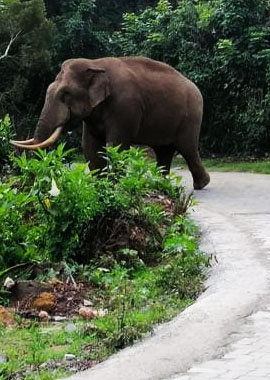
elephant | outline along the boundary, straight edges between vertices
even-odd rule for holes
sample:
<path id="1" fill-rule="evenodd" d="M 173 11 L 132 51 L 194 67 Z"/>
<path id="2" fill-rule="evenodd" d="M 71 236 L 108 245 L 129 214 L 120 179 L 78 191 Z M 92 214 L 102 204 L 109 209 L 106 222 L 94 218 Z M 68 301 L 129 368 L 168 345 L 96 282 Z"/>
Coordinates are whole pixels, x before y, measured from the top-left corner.
<path id="1" fill-rule="evenodd" d="M 105 161 L 99 153 L 105 146 L 121 146 L 121 149 L 128 149 L 131 144 L 149 146 L 154 150 L 158 165 L 163 167 L 165 173 L 169 173 L 172 160 L 175 152 L 179 152 L 185 159 L 193 178 L 194 189 L 203 189 L 210 181 L 210 177 L 204 168 L 198 151 L 199 139 L 203 110 L 203 101 L 201 93 L 194 83 L 167 64 L 144 57 L 135 57 L 108 57 L 91 60 L 83 58 L 69 59 L 62 64 L 61 70 L 47 89 L 45 103 L 38 121 L 33 139 L 28 140 L 11 142 L 18 147 L 28 149 L 35 149 L 47 147 L 53 144 L 63 132 L 67 131 L 75 121 L 83 121 L 83 128 L 82 145 L 84 156 L 89 163 L 90 169 L 102 169 L 105 165 Z"/>

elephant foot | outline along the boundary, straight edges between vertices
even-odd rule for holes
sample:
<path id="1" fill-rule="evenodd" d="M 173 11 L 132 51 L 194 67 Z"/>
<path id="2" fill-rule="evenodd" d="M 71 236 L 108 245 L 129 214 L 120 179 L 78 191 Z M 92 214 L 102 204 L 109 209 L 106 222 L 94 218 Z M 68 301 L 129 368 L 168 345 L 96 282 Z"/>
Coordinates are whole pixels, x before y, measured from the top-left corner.
<path id="1" fill-rule="evenodd" d="M 210 177 L 208 173 L 206 173 L 203 178 L 198 181 L 194 181 L 193 185 L 195 190 L 200 190 L 204 188 L 210 181 Z"/>

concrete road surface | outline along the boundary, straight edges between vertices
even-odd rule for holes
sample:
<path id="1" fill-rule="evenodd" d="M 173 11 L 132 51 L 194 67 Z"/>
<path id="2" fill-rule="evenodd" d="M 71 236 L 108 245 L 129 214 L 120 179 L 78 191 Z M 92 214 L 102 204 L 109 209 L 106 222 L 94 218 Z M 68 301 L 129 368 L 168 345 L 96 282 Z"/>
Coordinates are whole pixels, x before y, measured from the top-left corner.
<path id="1" fill-rule="evenodd" d="M 200 202 L 191 213 L 201 226 L 204 233 L 202 248 L 207 252 L 216 256 L 217 262 L 212 269 L 211 275 L 207 283 L 207 289 L 192 306 L 188 308 L 171 322 L 156 328 L 155 335 L 138 344 L 124 350 L 92 369 L 73 376 L 69 380 L 208 380 L 263 380 L 270 379 L 270 244 L 270 176 L 241 173 L 211 173 L 211 182 L 204 190 L 194 192 Z M 189 172 L 179 172 L 184 177 L 188 187 L 192 185 Z"/>

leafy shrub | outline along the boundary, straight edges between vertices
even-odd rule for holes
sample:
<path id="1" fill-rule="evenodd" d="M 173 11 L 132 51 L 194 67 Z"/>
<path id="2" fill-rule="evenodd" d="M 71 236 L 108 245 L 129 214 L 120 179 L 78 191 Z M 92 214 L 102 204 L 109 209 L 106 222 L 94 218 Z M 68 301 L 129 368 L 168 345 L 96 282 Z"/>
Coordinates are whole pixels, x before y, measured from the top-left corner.
<path id="1" fill-rule="evenodd" d="M 13 133 L 9 115 L 7 115 L 2 119 L 0 119 L 0 174 L 3 173 L 4 169 L 8 164 L 10 161 L 11 148 L 10 141 L 13 137 Z"/>
<path id="2" fill-rule="evenodd" d="M 23 192 L 18 193 L 14 185 L 11 182 L 6 184 L 0 184 L 0 263 L 0 268 L 12 265 L 18 262 L 26 261 L 29 258 L 27 252 L 30 249 L 25 249 L 26 239 L 27 234 L 31 227 L 31 221 L 27 220 L 27 208 L 31 208 L 31 204 L 34 202 L 35 198 L 28 194 Z M 13 188 L 9 187 L 13 185 Z"/>
<path id="3" fill-rule="evenodd" d="M 194 229 L 195 227 L 191 221 L 180 216 L 176 218 L 175 222 L 169 230 L 164 240 L 163 259 L 163 267 L 160 268 L 160 278 L 159 285 L 182 298 L 187 296 L 195 299 L 201 290 L 201 278 L 203 270 L 209 263 L 209 259 L 202 254 L 198 248 L 196 234 L 194 234 Z"/>
<path id="4" fill-rule="evenodd" d="M 145 152 L 134 148 L 127 151 L 119 151 L 119 148 L 107 148 L 107 169 L 98 174 L 94 171 L 86 173 L 86 165 L 80 164 L 71 167 L 65 162 L 71 151 L 63 151 L 63 145 L 59 145 L 57 149 L 51 152 L 41 151 L 35 152 L 33 158 L 29 158 L 24 154 L 12 160 L 19 173 L 18 177 L 8 184 L 2 184 L 1 191 L 2 202 L 0 219 L 3 238 L 1 250 L 6 257 L 5 264 L 9 265 L 27 258 L 57 261 L 63 259 L 86 263 L 96 257 L 104 257 L 107 265 L 114 266 L 117 261 L 126 262 L 126 266 L 135 266 L 142 260 L 147 262 L 158 260 L 158 253 L 162 248 L 162 242 L 166 224 L 169 225 L 174 213 L 166 214 L 163 206 L 155 203 L 156 194 L 162 194 L 173 202 L 175 212 L 179 210 L 184 202 L 184 191 L 175 175 L 165 177 L 155 163 L 145 157 Z"/>

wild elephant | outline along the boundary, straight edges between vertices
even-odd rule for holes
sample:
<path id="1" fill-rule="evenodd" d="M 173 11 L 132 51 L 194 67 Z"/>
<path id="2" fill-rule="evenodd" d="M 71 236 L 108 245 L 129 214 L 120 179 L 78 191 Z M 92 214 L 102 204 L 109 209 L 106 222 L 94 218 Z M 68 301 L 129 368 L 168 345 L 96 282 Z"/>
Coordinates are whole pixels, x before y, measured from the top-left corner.
<path id="1" fill-rule="evenodd" d="M 202 165 L 198 150 L 199 137 L 203 111 L 203 100 L 199 89 L 188 79 L 168 65 L 154 60 L 142 57 L 124 57 L 119 58 L 109 57 L 94 60 L 86 59 L 71 59 L 63 63 L 60 72 L 53 83 L 48 87 L 45 103 L 38 122 L 33 139 L 22 141 L 12 141 L 15 146 L 28 149 L 35 149 L 49 146 L 57 140 L 60 134 L 68 130 L 74 120 L 84 121 L 82 144 L 86 160 L 90 162 L 90 170 L 104 167 L 104 161 L 98 153 L 107 145 L 121 145 L 125 149 L 129 148 L 131 144 L 141 144 L 151 146 L 156 154 L 158 165 L 162 165 L 168 173 L 173 156 L 177 150 L 184 157 L 192 174 L 195 189 L 201 189 L 209 183 L 210 177 Z"/>

